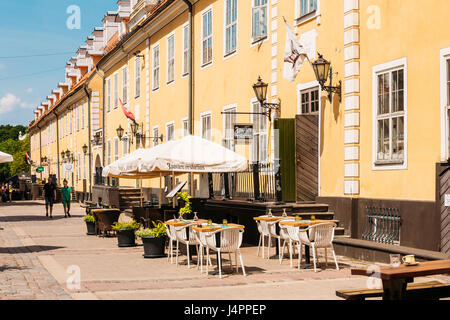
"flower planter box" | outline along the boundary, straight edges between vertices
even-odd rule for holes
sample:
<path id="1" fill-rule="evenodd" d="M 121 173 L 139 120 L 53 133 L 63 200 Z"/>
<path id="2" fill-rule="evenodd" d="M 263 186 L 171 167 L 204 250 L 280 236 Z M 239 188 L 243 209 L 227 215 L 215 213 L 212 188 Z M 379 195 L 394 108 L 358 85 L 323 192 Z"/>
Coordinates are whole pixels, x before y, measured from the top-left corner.
<path id="1" fill-rule="evenodd" d="M 143 237 L 142 240 L 144 248 L 144 258 L 156 258 L 165 257 L 165 245 L 166 237 L 154 238 L 147 237 Z"/>
<path id="2" fill-rule="evenodd" d="M 87 235 L 96 235 L 96 233 L 95 222 L 90 222 L 86 221 L 87 231 Z"/>
<path id="3" fill-rule="evenodd" d="M 132 247 L 136 246 L 135 237 L 135 230 L 119 230 L 117 231 L 118 245 L 120 247 Z"/>

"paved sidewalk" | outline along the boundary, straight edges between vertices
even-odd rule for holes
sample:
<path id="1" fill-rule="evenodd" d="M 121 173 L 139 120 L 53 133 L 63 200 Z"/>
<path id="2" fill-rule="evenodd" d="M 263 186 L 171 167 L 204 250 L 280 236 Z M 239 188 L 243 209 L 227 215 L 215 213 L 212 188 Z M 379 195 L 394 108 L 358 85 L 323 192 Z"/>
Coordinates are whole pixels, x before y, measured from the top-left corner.
<path id="1" fill-rule="evenodd" d="M 64 219 L 63 209 L 60 204 L 55 205 L 54 219 L 45 218 L 45 209 L 42 202 L 19 202 L 9 206 L 0 206 L 0 250 L 0 299 L 178 299 L 239 299 L 258 300 L 262 299 L 303 300 L 338 299 L 335 295 L 336 289 L 366 288 L 367 278 L 350 276 L 350 267 L 370 265 L 370 263 L 338 257 L 340 270 L 336 271 L 330 259 L 328 269 L 315 273 L 311 270 L 290 269 L 288 257 L 281 266 L 276 259 L 267 260 L 256 256 L 256 247 L 243 248 L 243 257 L 248 276 L 244 277 L 241 273 L 226 274 L 222 280 L 217 276 L 201 274 L 195 264 L 189 269 L 185 266 L 170 264 L 166 258 L 158 259 L 144 259 L 142 246 L 131 248 L 117 248 L 117 238 L 104 238 L 86 235 L 86 226 L 82 219 L 85 214 L 83 209 L 76 204 L 72 207 L 72 218 Z M 81 282 L 79 288 L 67 287 L 66 282 L 71 279 L 79 269 Z M 434 279 L 450 282 L 450 277 L 421 278 L 422 282 Z M 226 272 L 230 267 L 226 260 L 223 265 Z M 323 256 L 319 268 L 323 268 Z"/>

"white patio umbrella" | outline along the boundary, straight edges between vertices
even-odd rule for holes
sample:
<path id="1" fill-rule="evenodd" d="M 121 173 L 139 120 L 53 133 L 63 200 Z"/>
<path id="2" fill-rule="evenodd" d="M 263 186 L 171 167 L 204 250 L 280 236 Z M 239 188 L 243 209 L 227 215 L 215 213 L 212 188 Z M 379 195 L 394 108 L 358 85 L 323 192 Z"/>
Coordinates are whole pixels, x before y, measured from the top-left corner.
<path id="1" fill-rule="evenodd" d="M 215 173 L 238 172 L 247 170 L 248 166 L 248 160 L 244 157 L 220 145 L 196 136 L 188 136 L 178 140 L 172 141 L 162 144 L 150 149 L 139 149 L 104 168 L 103 173 L 103 177 L 130 178 L 128 179 L 159 177 L 161 175 L 166 175 L 192 173 Z"/>
<path id="2" fill-rule="evenodd" d="M 13 161 L 13 157 L 10 155 L 6 153 L 4 153 L 0 151 L 0 163 L 14 162 Z"/>
<path id="3" fill-rule="evenodd" d="M 148 156 L 144 155 L 138 163 L 137 172 L 144 174 L 154 172 L 194 173 L 216 173 L 239 172 L 247 170 L 248 166 L 248 160 L 244 157 L 220 145 L 205 139 L 195 136 L 187 136 L 181 139 L 169 142 L 148 150 Z"/>
<path id="4" fill-rule="evenodd" d="M 244 157 L 220 145 L 196 136 L 187 136 L 181 139 L 168 142 L 146 150 L 140 149 L 122 158 L 103 169 L 103 177 L 109 177 L 131 179 L 160 178 L 160 188 L 161 186 L 161 177 L 171 175 L 190 174 L 239 172 L 247 170 L 248 166 L 248 160 Z"/>

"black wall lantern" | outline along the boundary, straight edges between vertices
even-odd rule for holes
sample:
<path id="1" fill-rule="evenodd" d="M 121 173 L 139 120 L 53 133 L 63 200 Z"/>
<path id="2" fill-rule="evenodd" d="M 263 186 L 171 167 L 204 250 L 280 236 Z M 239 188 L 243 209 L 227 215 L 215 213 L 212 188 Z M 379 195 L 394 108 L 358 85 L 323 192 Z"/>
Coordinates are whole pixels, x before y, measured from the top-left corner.
<path id="1" fill-rule="evenodd" d="M 88 147 L 85 143 L 82 148 L 84 155 L 86 155 L 88 151 Z"/>
<path id="2" fill-rule="evenodd" d="M 322 90 L 329 93 L 328 97 L 331 104 L 332 102 L 332 94 L 335 93 L 339 95 L 339 101 L 342 102 L 342 81 L 339 81 L 339 86 L 333 86 L 333 71 L 330 62 L 323 58 L 323 56 L 318 52 L 319 58 L 311 64 L 313 68 L 316 76 L 316 78 L 320 85 Z M 325 84 L 329 77 L 330 81 L 330 85 L 326 86 Z"/>
<path id="3" fill-rule="evenodd" d="M 268 84 L 263 82 L 259 75 L 257 83 L 252 86 L 255 93 L 256 97 L 262 108 L 267 110 L 260 113 L 250 112 L 222 112 L 223 115 L 229 114 L 233 115 L 242 114 L 248 114 L 253 115 L 257 114 L 267 116 L 271 122 L 271 111 L 280 111 L 281 105 L 281 100 L 277 103 L 270 103 L 266 102 L 267 93 L 268 89 Z"/>

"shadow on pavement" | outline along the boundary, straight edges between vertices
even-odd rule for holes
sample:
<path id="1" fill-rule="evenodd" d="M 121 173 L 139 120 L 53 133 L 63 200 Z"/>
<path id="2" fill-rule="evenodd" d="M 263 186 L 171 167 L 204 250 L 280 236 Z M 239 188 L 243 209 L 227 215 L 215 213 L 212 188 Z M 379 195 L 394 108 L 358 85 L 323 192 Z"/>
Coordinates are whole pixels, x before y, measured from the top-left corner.
<path id="1" fill-rule="evenodd" d="M 13 222 L 25 222 L 29 221 L 33 222 L 38 221 L 51 221 L 65 219 L 63 214 L 58 213 L 58 214 L 53 213 L 53 218 L 47 217 L 45 215 L 45 211 L 41 216 L 33 215 L 7 216 L 1 217 L 0 221 Z M 69 219 L 85 217 L 82 215 L 71 215 L 71 218 L 66 218 Z"/>
<path id="2" fill-rule="evenodd" d="M 0 266 L 0 272 L 8 271 L 13 270 L 24 270 L 29 269 L 28 267 L 24 267 L 14 266 L 2 265 L 4 266 Z"/>
<path id="3" fill-rule="evenodd" d="M 14 202 L 2 203 L 0 203 L 0 208 L 4 207 L 15 206 L 36 206 L 36 205 L 40 206 L 44 206 L 44 203 L 42 202 L 31 201 L 27 202 L 26 201 L 16 202 L 12 201 Z"/>
<path id="4" fill-rule="evenodd" d="M 66 248 L 65 247 L 57 246 L 42 246 L 34 245 L 32 246 L 11 247 L 0 247 L 0 254 L 17 254 L 32 253 L 36 253 L 45 251 L 49 251 Z"/>

